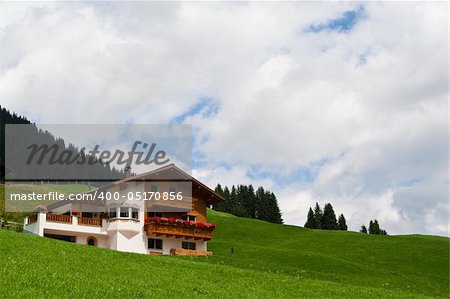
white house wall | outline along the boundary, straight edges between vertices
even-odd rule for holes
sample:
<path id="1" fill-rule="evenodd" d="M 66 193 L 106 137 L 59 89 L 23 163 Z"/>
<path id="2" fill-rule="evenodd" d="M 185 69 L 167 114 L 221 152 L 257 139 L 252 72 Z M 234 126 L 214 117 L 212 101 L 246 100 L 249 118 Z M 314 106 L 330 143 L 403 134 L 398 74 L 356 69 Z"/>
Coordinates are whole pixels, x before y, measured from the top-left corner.
<path id="1" fill-rule="evenodd" d="M 148 252 L 160 252 L 164 254 L 170 254 L 170 250 L 173 248 L 182 248 L 182 242 L 191 242 L 196 243 L 196 250 L 202 251 L 206 251 L 207 249 L 207 242 L 202 240 L 196 240 L 180 238 L 170 237 L 154 236 L 150 236 L 145 239 L 146 243 L 146 247 Z M 148 244 L 147 240 L 148 238 L 161 239 L 163 244 L 162 245 L 163 249 L 161 250 L 148 248 Z"/>
<path id="2" fill-rule="evenodd" d="M 93 237 L 95 238 L 97 242 L 97 246 L 101 248 L 108 248 L 108 240 L 106 235 L 100 235 L 88 234 L 77 232 L 64 231 L 51 229 L 45 229 L 44 232 L 46 234 L 50 234 L 68 236 L 74 236 L 75 238 L 75 243 L 87 245 L 87 241 L 89 237 Z"/>

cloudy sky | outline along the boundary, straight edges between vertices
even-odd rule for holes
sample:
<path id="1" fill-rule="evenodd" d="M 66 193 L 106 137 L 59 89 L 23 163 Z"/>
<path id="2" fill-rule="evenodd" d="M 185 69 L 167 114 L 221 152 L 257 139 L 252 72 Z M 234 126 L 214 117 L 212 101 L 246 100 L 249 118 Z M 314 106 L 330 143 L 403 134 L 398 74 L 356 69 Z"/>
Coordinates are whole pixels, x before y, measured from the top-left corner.
<path id="1" fill-rule="evenodd" d="M 194 175 L 209 185 L 253 184 L 273 190 L 277 194 L 286 224 L 304 225 L 308 207 L 316 203 L 331 202 L 337 213 L 345 213 L 350 229 L 355 230 L 375 217 L 392 234 L 422 233 L 448 235 L 448 29 L 448 7 L 446 2 L 406 3 L 356 3 L 168 3 L 4 3 L 0 3 L 0 104 L 38 123 L 121 124 L 192 124 L 194 135 L 193 160 Z"/>

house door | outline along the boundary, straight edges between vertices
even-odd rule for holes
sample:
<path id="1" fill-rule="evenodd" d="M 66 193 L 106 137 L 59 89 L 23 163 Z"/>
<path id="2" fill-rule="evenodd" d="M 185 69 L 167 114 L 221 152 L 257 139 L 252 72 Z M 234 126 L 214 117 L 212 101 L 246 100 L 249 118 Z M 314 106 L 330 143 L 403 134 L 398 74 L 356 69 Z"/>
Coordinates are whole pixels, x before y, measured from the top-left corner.
<path id="1" fill-rule="evenodd" d="M 93 237 L 89 237 L 87 240 L 87 245 L 92 246 L 97 246 L 97 240 Z"/>

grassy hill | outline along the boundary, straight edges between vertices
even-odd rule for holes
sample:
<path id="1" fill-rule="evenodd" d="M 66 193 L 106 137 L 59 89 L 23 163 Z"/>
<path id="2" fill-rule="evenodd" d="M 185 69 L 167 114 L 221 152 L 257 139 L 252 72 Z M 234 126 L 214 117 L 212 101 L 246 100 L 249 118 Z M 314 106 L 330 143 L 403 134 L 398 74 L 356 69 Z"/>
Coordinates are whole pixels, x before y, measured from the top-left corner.
<path id="1" fill-rule="evenodd" d="M 209 246 L 216 256 L 204 261 L 208 263 L 218 263 L 244 269 L 251 269 L 286 275 L 299 278 L 331 282 L 348 286 L 366 287 L 447 298 L 449 293 L 449 239 L 442 237 L 414 235 L 406 236 L 390 236 L 368 235 L 353 232 L 312 230 L 291 226 L 282 226 L 249 219 L 245 219 L 213 211 L 209 214 L 212 222 L 217 223 L 218 227 L 214 240 Z M 230 255 L 230 247 L 234 247 L 234 254 Z"/>
<path id="2" fill-rule="evenodd" d="M 255 220 L 241 218 L 209 210 L 209 221 L 218 224 L 214 239 L 209 243 L 209 249 L 214 252 L 214 257 L 192 257 L 150 256 L 117 252 L 105 249 L 93 248 L 6 230 L 0 230 L 0 298 L 21 297 L 128 297 L 135 298 L 158 297 L 254 297 L 359 298 L 363 297 L 404 298 L 448 298 L 449 260 L 449 238 L 422 236 L 372 236 L 349 232 L 332 232 L 309 230 L 296 227 L 271 224 Z"/>

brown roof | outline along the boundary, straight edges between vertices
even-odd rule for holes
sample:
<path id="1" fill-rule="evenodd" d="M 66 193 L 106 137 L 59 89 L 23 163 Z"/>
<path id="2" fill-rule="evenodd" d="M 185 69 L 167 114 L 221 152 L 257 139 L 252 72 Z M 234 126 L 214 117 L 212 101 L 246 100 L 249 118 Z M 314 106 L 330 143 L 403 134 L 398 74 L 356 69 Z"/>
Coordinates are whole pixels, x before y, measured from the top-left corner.
<path id="1" fill-rule="evenodd" d="M 201 194 L 201 198 L 204 199 L 207 204 L 211 204 L 221 202 L 226 200 L 223 197 L 207 186 L 173 164 L 172 164 L 138 175 L 133 175 L 113 182 L 107 185 L 99 187 L 97 190 L 93 190 L 83 193 L 92 193 L 100 191 L 105 191 L 111 188 L 133 181 L 154 181 L 158 179 L 163 177 L 164 172 L 172 172 L 169 176 L 162 180 L 171 181 L 169 180 L 186 181 L 191 181 L 193 186 L 192 193 L 196 192 L 197 194 Z M 67 205 L 68 201 L 64 200 L 49 205 L 47 206 L 50 211 L 61 206 Z M 100 205 L 104 204 L 103 200 L 100 202 L 92 201 L 92 203 Z M 174 174 L 174 171 L 178 176 L 177 180 L 173 177 Z"/>
<path id="2" fill-rule="evenodd" d="M 162 173 L 171 171 L 176 172 L 180 177 L 176 180 L 188 181 L 192 181 L 193 185 L 197 190 L 201 190 L 207 197 L 205 199 L 207 204 L 217 203 L 225 200 L 223 197 L 207 186 L 184 171 L 173 164 L 169 164 L 160 168 L 138 175 L 133 175 L 111 183 L 105 186 L 100 187 L 98 191 L 104 191 L 116 186 L 132 181 L 150 181 L 154 180 L 162 174 Z M 170 176 L 164 180 L 175 180 L 173 176 Z"/>

